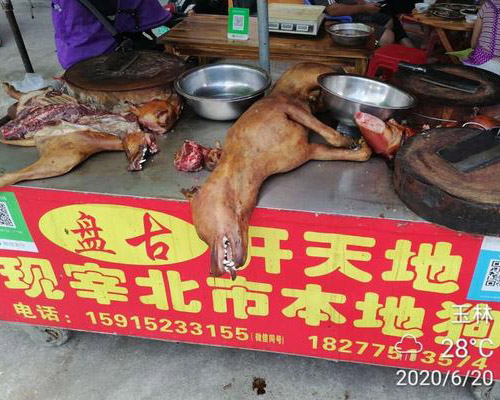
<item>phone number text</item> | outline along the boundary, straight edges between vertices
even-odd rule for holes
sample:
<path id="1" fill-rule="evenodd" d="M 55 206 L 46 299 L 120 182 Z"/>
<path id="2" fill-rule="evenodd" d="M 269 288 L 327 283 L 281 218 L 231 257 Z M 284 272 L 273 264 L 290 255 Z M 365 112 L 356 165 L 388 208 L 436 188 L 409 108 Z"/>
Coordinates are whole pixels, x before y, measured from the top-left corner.
<path id="1" fill-rule="evenodd" d="M 227 340 L 234 339 L 241 341 L 246 341 L 251 339 L 251 335 L 246 328 L 241 327 L 221 326 L 210 324 L 203 325 L 197 322 L 188 322 L 180 320 L 172 320 L 164 318 L 159 319 L 154 317 L 126 316 L 122 314 L 113 314 L 101 312 L 97 313 L 88 311 L 85 315 L 89 318 L 92 324 L 98 326 L 125 328 L 132 328 L 136 330 L 156 331 L 169 334 L 175 333 L 178 334 L 188 334 L 196 336 L 201 336 L 207 333 L 212 337 L 220 337 Z"/>

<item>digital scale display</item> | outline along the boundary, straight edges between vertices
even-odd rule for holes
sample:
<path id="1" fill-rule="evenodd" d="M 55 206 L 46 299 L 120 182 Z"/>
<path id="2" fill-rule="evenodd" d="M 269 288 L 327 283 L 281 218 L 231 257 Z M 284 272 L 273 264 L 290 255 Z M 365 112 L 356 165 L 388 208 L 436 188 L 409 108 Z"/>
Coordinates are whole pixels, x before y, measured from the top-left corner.
<path id="1" fill-rule="evenodd" d="M 271 31 L 286 32 L 295 32 L 308 33 L 313 32 L 314 28 L 314 25 L 304 24 L 283 23 L 273 22 L 274 23 L 269 23 L 269 30 Z"/>
<path id="2" fill-rule="evenodd" d="M 324 17 L 324 6 L 301 5 L 281 4 L 269 4 L 269 31 L 274 32 L 316 36 L 320 27 Z"/>

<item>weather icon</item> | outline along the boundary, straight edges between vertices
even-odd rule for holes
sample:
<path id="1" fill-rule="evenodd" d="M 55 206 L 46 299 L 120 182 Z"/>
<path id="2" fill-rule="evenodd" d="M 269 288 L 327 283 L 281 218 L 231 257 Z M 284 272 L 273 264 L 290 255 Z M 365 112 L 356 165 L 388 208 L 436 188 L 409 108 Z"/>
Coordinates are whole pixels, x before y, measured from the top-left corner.
<path id="1" fill-rule="evenodd" d="M 407 334 L 402 337 L 400 341 L 396 343 L 395 348 L 396 352 L 403 354 L 417 354 L 423 351 L 423 346 L 421 342 L 419 342 L 415 336 L 410 334 Z"/>

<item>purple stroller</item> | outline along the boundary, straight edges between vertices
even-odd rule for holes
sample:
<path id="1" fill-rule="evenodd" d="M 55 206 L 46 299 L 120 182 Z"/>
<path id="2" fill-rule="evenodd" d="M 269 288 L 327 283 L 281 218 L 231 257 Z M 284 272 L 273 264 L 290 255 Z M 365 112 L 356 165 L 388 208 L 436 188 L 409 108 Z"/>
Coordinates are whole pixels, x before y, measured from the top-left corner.
<path id="1" fill-rule="evenodd" d="M 151 48 L 155 46 L 154 35 L 149 32 L 150 37 L 149 41 L 142 33 L 165 24 L 171 19 L 171 14 L 161 6 L 158 0 L 52 0 L 52 12 L 57 54 L 60 64 L 66 69 L 78 62 L 99 55 L 112 52 L 121 47 L 133 47 L 139 49 Z"/>

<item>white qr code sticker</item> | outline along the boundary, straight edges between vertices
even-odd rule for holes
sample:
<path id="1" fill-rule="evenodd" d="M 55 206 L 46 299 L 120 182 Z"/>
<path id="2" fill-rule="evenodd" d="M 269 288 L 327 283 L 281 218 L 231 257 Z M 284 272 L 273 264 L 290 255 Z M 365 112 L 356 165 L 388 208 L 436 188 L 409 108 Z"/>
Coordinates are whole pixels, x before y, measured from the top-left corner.
<path id="1" fill-rule="evenodd" d="M 0 227 L 12 228 L 16 228 L 15 224 L 11 215 L 8 208 L 7 204 L 4 202 L 0 202 Z"/>
<path id="2" fill-rule="evenodd" d="M 486 276 L 482 286 L 482 290 L 487 291 L 495 291 L 500 292 L 500 260 L 491 260 L 489 264 L 488 268 L 486 272 Z"/>
<path id="3" fill-rule="evenodd" d="M 233 29 L 241 31 L 244 30 L 244 23 L 245 19 L 243 15 L 234 15 L 233 18 Z"/>

